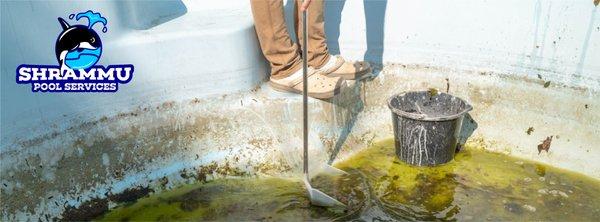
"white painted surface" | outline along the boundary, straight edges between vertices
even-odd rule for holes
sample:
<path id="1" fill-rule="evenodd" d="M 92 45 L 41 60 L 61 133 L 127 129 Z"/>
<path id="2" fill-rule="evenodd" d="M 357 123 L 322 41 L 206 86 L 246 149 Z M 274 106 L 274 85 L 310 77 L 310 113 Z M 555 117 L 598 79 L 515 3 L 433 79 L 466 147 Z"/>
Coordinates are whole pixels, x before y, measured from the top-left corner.
<path id="1" fill-rule="evenodd" d="M 2 1 L 2 148 L 27 132 L 38 135 L 42 124 L 44 133 L 51 129 L 59 130 L 72 124 L 126 111 L 136 106 L 170 100 L 179 100 L 249 89 L 261 81 L 267 71 L 257 44 L 247 1 L 204 2 L 187 0 L 182 1 L 156 1 L 150 4 L 133 1 L 84 2 L 42 1 Z M 600 17 L 591 0 L 565 1 L 521 0 L 475 2 L 462 0 L 446 2 L 432 1 L 335 0 L 326 2 L 326 29 L 331 52 L 340 52 L 348 58 L 390 62 L 428 64 L 437 66 L 487 68 L 514 75 L 534 78 L 540 73 L 546 81 L 600 90 Z M 32 94 L 27 86 L 15 84 L 13 73 L 18 63 L 52 64 L 56 62 L 53 51 L 55 37 L 60 30 L 55 18 L 88 9 L 100 10 L 109 20 L 109 32 L 102 35 L 105 51 L 100 64 L 131 63 L 136 67 L 133 81 L 114 94 Z M 292 1 L 286 1 L 286 12 L 292 12 Z M 370 9 L 370 14 L 365 17 L 364 6 Z M 339 39 L 336 34 L 339 27 Z"/>
<path id="2" fill-rule="evenodd" d="M 54 131 L 61 131 L 68 127 L 130 110 L 136 107 L 168 101 L 177 101 L 251 89 L 264 79 L 267 70 L 259 50 L 248 4 L 190 4 L 189 9 L 178 0 L 152 2 L 132 1 L 79 2 L 61 1 L 2 1 L 2 32 L 1 117 L 2 127 L 1 150 L 9 149 L 16 142 Z M 90 10 L 101 12 L 108 20 L 108 33 L 100 33 L 104 47 L 103 54 L 98 64 L 133 64 L 135 68 L 134 76 L 130 84 L 120 85 L 118 93 L 32 93 L 29 85 L 16 85 L 15 80 L 15 69 L 20 64 L 57 64 L 54 53 L 54 45 L 60 29 L 57 17 L 67 18 L 70 14 Z"/>
<path id="3" fill-rule="evenodd" d="M 342 54 L 353 59 L 362 59 L 367 46 L 367 34 L 373 37 L 368 43 L 376 47 L 372 54 L 377 55 L 381 53 L 377 47 L 383 39 L 383 61 L 392 62 L 428 64 L 437 66 L 490 68 L 515 75 L 536 78 L 539 73 L 547 80 L 566 84 L 571 86 L 586 87 L 596 90 L 600 89 L 600 14 L 600 9 L 594 5 L 592 0 L 535 0 L 473 1 L 462 0 L 446 1 L 425 0 L 421 1 L 399 0 L 382 0 L 364 1 L 353 0 L 326 2 L 327 11 L 325 17 L 328 40 L 334 51 L 337 51 L 335 35 L 338 22 L 326 23 L 340 19 L 339 47 Z M 370 22 L 366 22 L 363 10 L 364 6 L 369 5 L 385 5 L 385 14 L 384 35 L 379 31 L 367 32 L 367 27 L 378 27 L 377 15 L 371 17 Z M 342 5 L 341 20 L 338 12 Z"/>

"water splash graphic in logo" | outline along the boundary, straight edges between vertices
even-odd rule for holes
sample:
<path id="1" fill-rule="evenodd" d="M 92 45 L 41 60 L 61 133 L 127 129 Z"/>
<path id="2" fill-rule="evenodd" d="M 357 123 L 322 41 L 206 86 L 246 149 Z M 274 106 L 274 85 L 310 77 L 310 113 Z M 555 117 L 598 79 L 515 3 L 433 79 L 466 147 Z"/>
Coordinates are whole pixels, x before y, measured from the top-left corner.
<path id="1" fill-rule="evenodd" d="M 107 19 L 103 17 L 102 16 L 100 13 L 96 13 L 90 10 L 88 10 L 88 11 L 76 14 L 76 19 L 78 22 L 81 18 L 85 18 L 84 17 L 88 19 L 88 28 L 91 29 L 97 23 L 102 23 L 103 25 L 103 27 L 102 32 L 106 33 L 107 29 L 106 24 L 107 26 Z"/>
<path id="2" fill-rule="evenodd" d="M 87 11 L 68 15 L 69 20 L 75 19 L 79 21 L 83 18 L 87 18 L 88 24 L 78 24 L 70 25 L 63 19 L 59 17 L 58 19 L 64 31 L 59 36 L 56 43 L 55 52 L 61 68 L 61 74 L 63 74 L 67 68 L 74 69 L 87 69 L 92 67 L 99 61 L 102 51 L 102 42 L 99 36 L 93 28 L 95 24 L 100 23 L 103 25 L 102 32 L 106 33 L 108 20 L 99 13 L 88 9 Z"/>

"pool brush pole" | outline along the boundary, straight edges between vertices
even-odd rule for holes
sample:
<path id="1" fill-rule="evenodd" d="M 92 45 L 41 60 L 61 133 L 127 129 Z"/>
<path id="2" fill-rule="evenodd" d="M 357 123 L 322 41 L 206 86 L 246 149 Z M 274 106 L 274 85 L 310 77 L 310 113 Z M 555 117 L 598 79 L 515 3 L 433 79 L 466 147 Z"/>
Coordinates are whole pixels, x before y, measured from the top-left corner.
<path id="1" fill-rule="evenodd" d="M 308 165 L 308 134 L 309 130 L 308 121 L 308 97 L 307 93 L 308 89 L 308 68 L 307 59 L 308 55 L 307 48 L 307 10 L 302 11 L 302 38 L 302 53 L 303 61 L 302 59 L 303 77 L 303 93 L 302 91 L 303 99 L 303 164 L 304 182 L 308 192 L 310 200 L 313 205 L 328 207 L 335 206 L 345 206 L 344 204 L 317 189 L 312 188 L 310 181 Z"/>
<path id="2" fill-rule="evenodd" d="M 307 96 L 308 84 L 308 80 L 307 74 L 308 70 L 307 59 L 307 26 L 306 28 L 307 20 L 307 9 L 302 12 L 302 26 L 303 34 L 302 32 L 303 38 L 302 53 L 303 61 L 302 59 L 303 77 L 303 155 L 304 159 L 303 164 L 303 171 L 306 177 L 308 177 L 308 105 Z M 307 180 L 310 178 L 306 178 Z"/>

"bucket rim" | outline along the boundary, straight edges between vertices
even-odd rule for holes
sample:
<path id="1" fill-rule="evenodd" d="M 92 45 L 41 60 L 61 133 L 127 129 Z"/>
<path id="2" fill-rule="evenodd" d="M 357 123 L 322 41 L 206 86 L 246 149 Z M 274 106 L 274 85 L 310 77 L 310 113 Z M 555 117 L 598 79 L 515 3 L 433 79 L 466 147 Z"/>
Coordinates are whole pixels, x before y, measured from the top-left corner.
<path id="1" fill-rule="evenodd" d="M 415 120 L 435 122 L 444 121 L 454 120 L 459 118 L 473 109 L 473 106 L 466 101 L 459 97 L 454 96 L 450 94 L 442 92 L 439 92 L 439 94 L 445 94 L 453 97 L 461 101 L 466 104 L 466 108 L 459 113 L 447 116 L 430 118 L 425 116 L 412 113 L 406 112 L 397 108 L 393 107 L 391 103 L 393 99 L 399 96 L 402 96 L 408 93 L 413 92 L 423 92 L 427 93 L 429 91 L 406 91 L 395 94 L 388 98 L 387 102 L 388 108 L 395 114 L 407 118 Z"/>

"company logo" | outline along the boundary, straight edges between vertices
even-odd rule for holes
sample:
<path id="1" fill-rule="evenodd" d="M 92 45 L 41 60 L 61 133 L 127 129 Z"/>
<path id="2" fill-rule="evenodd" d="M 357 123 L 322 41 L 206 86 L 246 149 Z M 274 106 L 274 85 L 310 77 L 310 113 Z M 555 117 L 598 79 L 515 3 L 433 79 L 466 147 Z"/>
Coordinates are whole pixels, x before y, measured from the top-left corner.
<path id="1" fill-rule="evenodd" d="M 97 32 L 93 28 L 94 25 L 99 23 L 103 25 L 102 32 L 106 34 L 108 20 L 99 13 L 88 10 L 88 11 L 76 14 L 70 14 L 69 19 L 78 21 L 83 18 L 86 18 L 88 22 L 87 26 L 79 24 L 70 25 L 66 20 L 60 17 L 58 19 L 62 31 L 58 36 L 55 46 L 55 54 L 59 65 L 39 65 L 23 64 L 17 67 L 16 72 L 16 82 L 19 84 L 31 84 L 31 88 L 32 92 L 117 92 L 119 84 L 126 84 L 133 78 L 134 66 L 130 64 L 109 65 L 105 67 L 101 65 L 96 65 L 100 59 L 102 54 L 103 46 L 101 39 Z"/>

